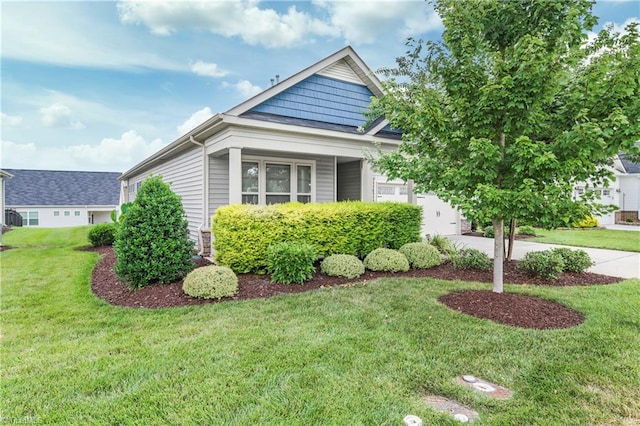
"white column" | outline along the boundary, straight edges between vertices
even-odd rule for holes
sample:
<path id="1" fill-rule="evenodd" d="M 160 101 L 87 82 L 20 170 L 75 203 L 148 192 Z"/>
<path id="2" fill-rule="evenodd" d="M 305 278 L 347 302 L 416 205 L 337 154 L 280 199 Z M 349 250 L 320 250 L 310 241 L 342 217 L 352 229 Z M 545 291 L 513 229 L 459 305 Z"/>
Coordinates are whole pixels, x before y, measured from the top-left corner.
<path id="1" fill-rule="evenodd" d="M 374 186 L 373 188 L 374 175 L 372 170 L 368 162 L 364 158 L 361 162 L 361 200 L 369 202 L 372 201 L 376 201 L 374 198 Z"/>
<path id="2" fill-rule="evenodd" d="M 229 204 L 241 203 L 242 199 L 242 173 L 241 148 L 229 148 Z"/>

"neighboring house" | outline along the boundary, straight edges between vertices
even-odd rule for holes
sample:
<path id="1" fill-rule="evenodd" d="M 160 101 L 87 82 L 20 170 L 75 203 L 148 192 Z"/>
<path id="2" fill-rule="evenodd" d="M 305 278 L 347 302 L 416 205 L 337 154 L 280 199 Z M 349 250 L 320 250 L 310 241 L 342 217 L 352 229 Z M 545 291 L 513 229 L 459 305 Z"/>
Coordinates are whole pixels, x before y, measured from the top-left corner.
<path id="1" fill-rule="evenodd" d="M 117 209 L 119 203 L 120 185 L 119 179 L 120 173 L 112 172 L 54 171 L 44 170 L 4 169 L 14 177 L 5 182 L 6 198 L 4 208 L 16 210 L 22 217 L 23 226 L 56 227 L 74 226 L 107 222 L 111 221 L 111 211 Z"/>
<path id="2" fill-rule="evenodd" d="M 599 197 L 598 203 L 609 205 L 614 205 L 618 208 L 615 211 L 605 215 L 597 216 L 599 225 L 610 225 L 620 221 L 620 219 L 616 220 L 616 217 L 620 218 L 620 212 L 627 212 L 624 217 L 628 217 L 635 212 L 637 217 L 640 212 L 640 164 L 631 162 L 622 154 L 614 158 L 611 170 L 614 174 L 615 178 L 605 187 L 594 187 L 591 185 L 579 184 L 574 187 L 573 199 L 577 199 L 588 191 L 597 193 Z"/>
<path id="3" fill-rule="evenodd" d="M 0 221 L 0 225 L 3 225 L 5 222 L 4 216 L 5 206 L 5 181 L 14 176 L 6 171 L 0 169 L 0 212 L 1 216 Z"/>
<path id="4" fill-rule="evenodd" d="M 374 141 L 386 152 L 397 149 L 401 138 L 400 132 L 390 128 L 386 119 L 378 119 L 368 125 L 364 114 L 373 96 L 381 96 L 383 92 L 380 82 L 351 47 L 346 47 L 224 113 L 217 114 L 126 172 L 122 176 L 122 202 L 132 201 L 145 178 L 152 174 L 161 176 L 181 198 L 188 220 L 191 237 L 199 242 L 200 230 L 209 230 L 211 217 L 218 207 L 234 203 L 268 204 L 291 201 L 308 202 L 328 202 L 346 200 L 379 201 L 390 200 L 425 204 L 425 218 L 435 218 L 424 223 L 423 233 L 459 234 L 460 214 L 431 195 L 415 197 L 403 182 L 387 182 L 386 178 L 374 172 L 366 160 L 366 151 L 375 152 Z M 200 247 L 205 248 L 208 244 L 200 242 Z"/>

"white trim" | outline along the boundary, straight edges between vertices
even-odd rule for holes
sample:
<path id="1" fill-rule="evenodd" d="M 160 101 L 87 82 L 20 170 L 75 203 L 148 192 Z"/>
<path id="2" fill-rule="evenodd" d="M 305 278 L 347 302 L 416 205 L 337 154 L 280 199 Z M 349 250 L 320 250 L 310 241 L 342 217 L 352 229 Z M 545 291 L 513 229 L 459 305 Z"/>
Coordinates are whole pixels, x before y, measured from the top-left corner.
<path id="1" fill-rule="evenodd" d="M 258 205 L 266 205 L 266 199 L 267 195 L 281 195 L 279 194 L 266 192 L 266 164 L 286 165 L 290 166 L 290 192 L 285 194 L 290 196 L 290 201 L 297 201 L 297 196 L 307 194 L 298 194 L 297 189 L 297 166 L 311 166 L 311 202 L 316 202 L 316 161 L 292 158 L 255 156 L 253 155 L 242 156 L 242 162 L 253 162 L 258 163 Z M 252 195 L 249 193 L 243 193 L 241 182 L 240 185 L 240 191 L 241 195 Z"/>
<path id="2" fill-rule="evenodd" d="M 273 86 L 246 101 L 227 111 L 225 114 L 236 116 L 240 115 L 307 78 L 323 70 L 339 61 L 344 59 L 345 62 L 371 91 L 374 95 L 379 97 L 383 95 L 382 85 L 375 75 L 350 46 L 348 46 L 340 50 L 292 76 Z"/>

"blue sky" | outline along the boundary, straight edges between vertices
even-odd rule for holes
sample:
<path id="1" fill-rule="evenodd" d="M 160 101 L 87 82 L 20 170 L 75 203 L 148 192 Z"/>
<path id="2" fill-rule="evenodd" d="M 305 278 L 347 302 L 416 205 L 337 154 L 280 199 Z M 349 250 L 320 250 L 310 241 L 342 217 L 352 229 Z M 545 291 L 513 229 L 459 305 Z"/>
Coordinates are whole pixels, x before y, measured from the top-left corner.
<path id="1" fill-rule="evenodd" d="M 14 2 L 1 0 L 1 110 L 2 115 L 0 167 L 63 170 L 124 171 L 217 112 L 223 112 L 270 86 L 270 78 L 278 74 L 284 79 L 347 45 L 351 45 L 373 70 L 394 64 L 394 58 L 404 53 L 406 36 L 437 40 L 442 30 L 441 22 L 427 3 L 420 1 L 347 1 L 271 2 L 263 1 L 171 2 L 165 1 L 143 2 L 126 1 L 108 2 Z M 598 29 L 606 22 L 620 27 L 640 16 L 639 1 L 612 1 L 597 2 L 593 12 L 601 19 Z"/>

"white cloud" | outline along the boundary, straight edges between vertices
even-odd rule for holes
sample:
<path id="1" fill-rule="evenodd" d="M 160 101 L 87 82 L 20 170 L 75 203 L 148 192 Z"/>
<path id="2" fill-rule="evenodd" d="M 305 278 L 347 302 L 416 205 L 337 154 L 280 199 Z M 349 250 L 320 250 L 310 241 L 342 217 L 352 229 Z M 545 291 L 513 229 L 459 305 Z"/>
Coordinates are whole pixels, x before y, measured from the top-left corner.
<path id="1" fill-rule="evenodd" d="M 204 107 L 194 113 L 180 125 L 177 128 L 178 135 L 183 135 L 194 128 L 213 116 L 212 110 L 208 107 Z"/>
<path id="2" fill-rule="evenodd" d="M 13 116 L 0 112 L 2 125 L 9 126 L 16 126 L 20 125 L 22 121 L 22 117 L 20 116 Z"/>
<path id="3" fill-rule="evenodd" d="M 65 66 L 74 66 L 125 70 L 152 69 L 188 71 L 185 62 L 171 59 L 165 46 L 163 53 L 159 54 L 163 45 L 154 42 L 152 37 L 140 37 L 132 32 L 123 30 L 122 26 L 104 17 L 113 13 L 114 5 L 109 2 L 41 2 L 37 4 L 28 2 L 2 2 L 1 26 L 2 36 L 2 57 L 37 63 L 48 63 Z"/>
<path id="4" fill-rule="evenodd" d="M 21 143 L 5 140 L 0 141 L 0 145 L 3 153 L 3 167 L 10 168 L 44 169 L 57 170 L 88 170 L 125 171 L 164 146 L 160 138 L 148 142 L 134 130 L 129 130 L 121 135 L 119 139 L 109 138 L 104 138 L 97 145 L 79 144 L 63 147 L 39 146 L 33 143 Z"/>
<path id="5" fill-rule="evenodd" d="M 235 89 L 238 94 L 243 98 L 247 99 L 252 97 L 263 91 L 263 89 L 247 80 L 241 80 L 234 84 L 226 82 L 223 83 L 223 87 L 229 87 Z"/>
<path id="6" fill-rule="evenodd" d="M 327 9 L 330 15 L 331 25 L 340 33 L 347 43 L 362 44 L 370 44 L 375 42 L 379 37 L 394 33 L 403 38 L 408 36 L 442 29 L 442 24 L 440 19 L 433 9 L 423 2 L 405 1 L 357 1 L 353 2 L 341 1 L 334 2 L 314 1 L 315 5 Z"/>
<path id="7" fill-rule="evenodd" d="M 73 114 L 70 108 L 64 104 L 60 103 L 55 103 L 47 107 L 40 108 L 40 111 L 43 124 L 48 127 L 61 127 L 75 129 L 81 129 L 85 127 L 83 123 L 74 119 Z"/>
<path id="8" fill-rule="evenodd" d="M 191 71 L 198 75 L 203 76 L 217 78 L 227 76 L 228 72 L 219 68 L 217 64 L 213 63 L 206 63 L 202 61 L 199 61 L 191 65 Z"/>
<path id="9" fill-rule="evenodd" d="M 157 1 L 151 2 L 141 2 L 134 0 L 121 0 L 118 4 L 121 22 L 129 24 L 141 24 L 149 28 L 153 34 L 166 36 L 183 29 L 203 29 L 225 37 L 239 37 L 248 44 L 270 47 L 289 47 L 310 42 L 314 36 L 333 36 L 336 32 L 330 25 L 303 12 L 298 11 L 295 6 L 290 7 L 283 15 L 272 9 L 261 9 L 256 0 L 197 2 Z"/>

